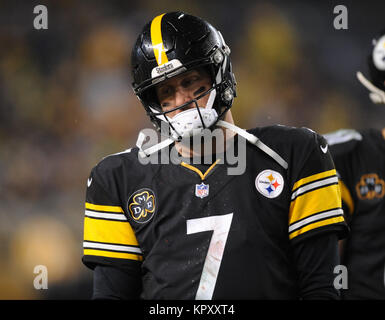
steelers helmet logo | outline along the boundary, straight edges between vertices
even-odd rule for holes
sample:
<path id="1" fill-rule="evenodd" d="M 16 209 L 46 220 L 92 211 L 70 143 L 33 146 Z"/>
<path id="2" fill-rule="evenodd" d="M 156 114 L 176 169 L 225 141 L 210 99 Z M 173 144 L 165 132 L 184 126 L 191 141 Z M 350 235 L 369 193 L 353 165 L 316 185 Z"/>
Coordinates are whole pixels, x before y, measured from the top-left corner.
<path id="1" fill-rule="evenodd" d="M 284 186 L 284 182 L 283 178 L 281 174 L 271 169 L 267 169 L 259 173 L 255 181 L 255 185 L 257 190 L 263 195 L 268 198 L 274 198 L 280 195 L 282 191 Z"/>
<path id="2" fill-rule="evenodd" d="M 385 36 L 384 34 L 377 42 L 373 50 L 373 61 L 376 68 L 380 70 L 385 71 Z"/>
<path id="3" fill-rule="evenodd" d="M 147 188 L 143 188 L 133 193 L 130 197 L 127 203 L 127 210 L 131 218 L 136 222 L 141 223 L 145 223 L 149 221 L 154 215 L 156 210 L 156 206 L 155 195 L 152 190 Z"/>

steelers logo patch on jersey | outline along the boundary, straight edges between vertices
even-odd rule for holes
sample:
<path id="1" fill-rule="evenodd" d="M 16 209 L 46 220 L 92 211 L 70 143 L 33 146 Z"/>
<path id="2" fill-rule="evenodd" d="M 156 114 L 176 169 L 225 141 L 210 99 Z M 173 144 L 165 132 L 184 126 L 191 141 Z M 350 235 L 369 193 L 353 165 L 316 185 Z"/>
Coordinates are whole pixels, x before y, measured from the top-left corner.
<path id="1" fill-rule="evenodd" d="M 362 200 L 371 200 L 377 198 L 383 198 L 385 194 L 385 184 L 384 180 L 379 178 L 378 174 L 372 173 L 374 174 L 366 174 L 362 176 L 361 177 L 360 181 L 356 184 L 356 188 L 357 196 Z"/>
<path id="2" fill-rule="evenodd" d="M 156 206 L 155 195 L 152 190 L 147 188 L 143 188 L 133 193 L 130 197 L 127 203 L 127 210 L 131 218 L 136 222 L 141 223 L 145 223 L 149 221 L 154 215 L 156 211 Z"/>
<path id="3" fill-rule="evenodd" d="M 259 173 L 255 181 L 255 185 L 257 190 L 263 195 L 268 198 L 274 198 L 280 195 L 283 189 L 284 185 L 284 180 L 281 174 L 271 169 L 267 169 Z"/>

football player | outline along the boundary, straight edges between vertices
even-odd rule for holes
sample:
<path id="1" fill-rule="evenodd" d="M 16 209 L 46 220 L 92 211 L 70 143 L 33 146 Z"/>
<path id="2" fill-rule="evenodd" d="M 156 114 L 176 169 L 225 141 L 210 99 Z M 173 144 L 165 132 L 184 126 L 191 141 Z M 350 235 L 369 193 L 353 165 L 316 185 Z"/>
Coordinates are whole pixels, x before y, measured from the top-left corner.
<path id="1" fill-rule="evenodd" d="M 340 186 L 345 216 L 351 230 L 349 237 L 342 244 L 342 262 L 347 268 L 348 276 L 347 289 L 342 291 L 342 299 L 385 299 L 385 197 L 385 130 L 372 129 L 361 130 L 343 129 L 326 135 L 327 140 L 340 178 Z M 369 69 L 370 80 L 366 79 L 361 72 L 357 73 L 358 80 L 370 91 L 370 99 L 375 103 L 385 104 L 385 31 L 372 41 L 372 46 L 367 60 Z"/>
<path id="2" fill-rule="evenodd" d="M 88 182 L 85 207 L 83 263 L 94 270 L 94 299 L 338 299 L 338 292 L 333 285 L 335 265 L 339 264 L 338 241 L 346 232 L 336 171 L 323 137 L 309 129 L 274 126 L 245 130 L 235 126 L 230 110 L 236 93 L 236 83 L 230 59 L 230 50 L 219 31 L 203 19 L 181 12 L 170 12 L 156 17 L 147 23 L 137 39 L 132 52 L 133 89 L 154 125 L 166 137 L 157 144 L 144 148 L 144 135 L 139 135 L 137 147 L 106 157 L 92 169 Z M 223 133 L 223 139 L 207 152 L 213 154 L 212 163 L 190 164 L 193 154 L 186 143 L 216 129 Z M 229 174 L 229 169 L 235 165 L 227 157 L 231 149 L 246 161 L 246 167 L 239 174 Z M 142 160 L 162 152 L 173 156 L 172 147 L 180 161 L 146 163 Z M 198 147 L 197 154 L 203 156 Z"/>

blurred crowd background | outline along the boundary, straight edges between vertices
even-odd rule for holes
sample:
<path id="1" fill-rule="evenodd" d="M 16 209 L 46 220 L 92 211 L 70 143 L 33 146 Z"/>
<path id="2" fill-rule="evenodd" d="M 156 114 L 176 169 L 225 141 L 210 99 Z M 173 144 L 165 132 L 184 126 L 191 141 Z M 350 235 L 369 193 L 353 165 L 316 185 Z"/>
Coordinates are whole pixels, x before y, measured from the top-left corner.
<path id="1" fill-rule="evenodd" d="M 224 0 L 216 1 L 196 0 L 192 1 L 148 0 L 77 1 L 73 0 L 39 1 L 2 0 L 0 4 L 0 299 L 89 299 L 91 294 L 92 273 L 81 264 L 82 248 L 84 201 L 87 178 L 92 167 L 106 155 L 124 150 L 135 145 L 138 132 L 144 128 L 152 126 L 131 89 L 130 52 L 137 35 L 145 23 L 160 13 L 175 10 L 182 10 L 206 19 L 219 29 L 232 50 L 233 67 L 238 83 L 238 96 L 233 106 L 233 115 L 238 126 L 247 128 L 278 123 L 298 127 L 305 126 L 322 133 L 344 128 L 383 127 L 385 107 L 371 105 L 367 91 L 357 81 L 355 73 L 359 70 L 368 75 L 365 63 L 372 37 L 384 27 L 385 1 L 342 1 L 348 10 L 348 30 L 336 30 L 333 25 L 335 1 L 236 1 Z M 35 30 L 33 8 L 40 3 L 48 7 L 48 30 Z M 48 270 L 48 290 L 36 290 L 33 286 L 35 265 L 45 265 Z"/>

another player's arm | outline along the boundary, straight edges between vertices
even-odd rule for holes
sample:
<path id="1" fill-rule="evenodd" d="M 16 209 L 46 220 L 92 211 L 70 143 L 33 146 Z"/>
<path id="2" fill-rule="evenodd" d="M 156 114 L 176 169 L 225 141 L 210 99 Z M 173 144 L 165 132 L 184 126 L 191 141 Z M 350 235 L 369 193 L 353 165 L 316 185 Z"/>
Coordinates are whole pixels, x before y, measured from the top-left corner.
<path id="1" fill-rule="evenodd" d="M 339 185 L 341 192 L 342 207 L 344 212 L 344 216 L 347 223 L 351 222 L 350 221 L 355 208 L 354 200 L 351 194 L 351 193 L 345 183 L 341 178 L 339 175 Z"/>
<path id="2" fill-rule="evenodd" d="M 344 217 L 347 224 L 349 225 L 351 221 L 355 206 L 354 204 L 354 200 L 348 188 L 342 179 L 340 175 L 338 175 L 339 177 L 339 185 L 341 192 L 342 207 L 344 212 Z M 339 254 L 342 262 L 343 264 L 344 258 L 344 253 L 345 249 L 346 239 L 342 239 L 340 240 L 339 241 Z"/>
<path id="3" fill-rule="evenodd" d="M 355 209 L 355 203 L 351 192 L 348 187 L 351 185 L 350 179 L 353 175 L 349 171 L 350 166 L 346 164 L 351 163 L 352 156 L 354 156 L 355 149 L 363 139 L 361 133 L 352 129 L 341 129 L 336 131 L 326 134 L 324 136 L 330 146 L 330 151 L 338 174 L 340 191 L 341 191 L 342 209 L 343 207 L 345 221 L 349 225 L 351 221 L 353 213 Z M 341 239 L 339 243 L 340 256 L 343 261 L 343 254 L 346 239 Z"/>
<path id="4" fill-rule="evenodd" d="M 335 266 L 339 264 L 338 243 L 338 238 L 343 236 L 346 230 L 341 203 L 340 189 L 334 164 L 326 147 L 326 141 L 320 136 L 314 133 L 314 139 L 307 146 L 310 151 L 304 158 L 298 172 L 293 172 L 294 176 L 289 216 L 289 236 L 292 246 L 297 268 L 301 298 L 306 299 L 338 299 L 338 293 L 333 285 L 334 276 L 333 271 Z"/>
<path id="5" fill-rule="evenodd" d="M 84 243 L 83 241 L 84 254 L 82 260 L 85 265 L 94 271 L 93 299 L 139 299 L 141 287 L 141 281 L 140 272 L 142 257 L 142 253 L 138 245 L 134 232 L 126 218 L 119 201 L 113 197 L 103 185 L 104 180 L 98 172 L 96 167 L 92 171 L 88 181 L 88 186 L 86 196 L 84 226 Z"/>

